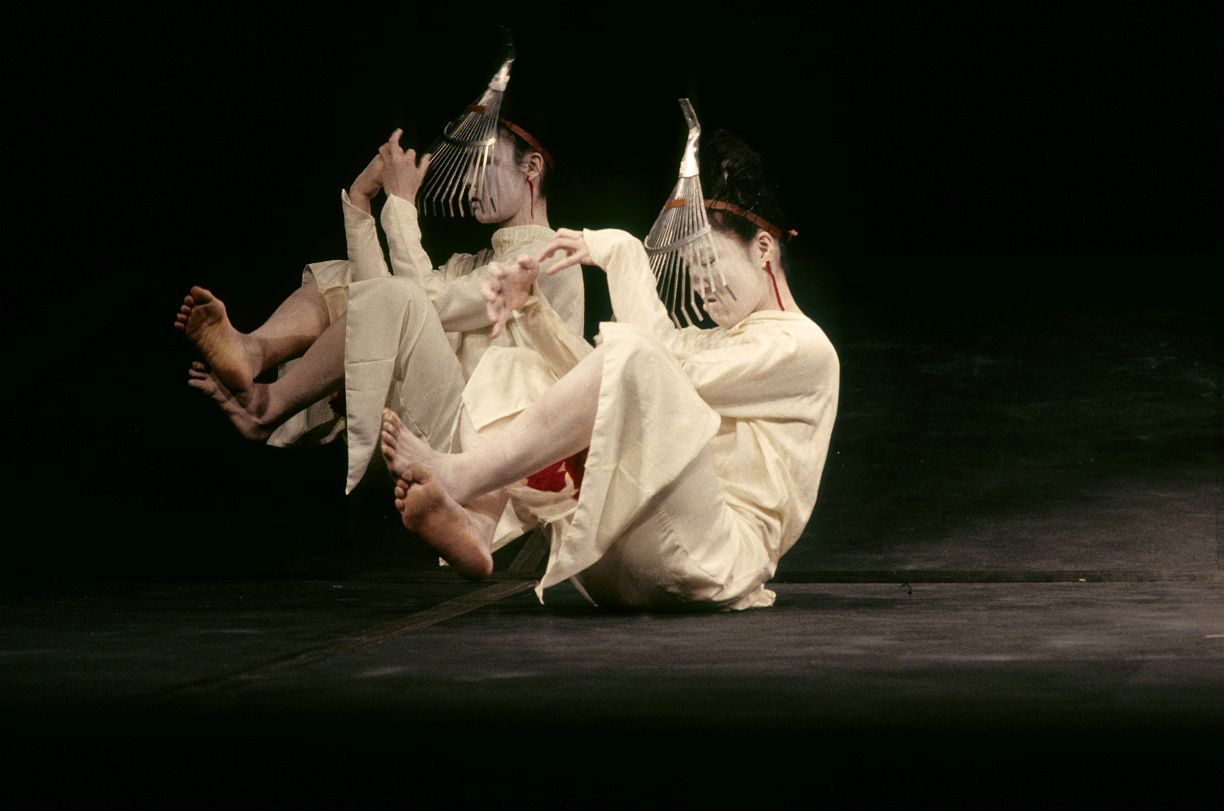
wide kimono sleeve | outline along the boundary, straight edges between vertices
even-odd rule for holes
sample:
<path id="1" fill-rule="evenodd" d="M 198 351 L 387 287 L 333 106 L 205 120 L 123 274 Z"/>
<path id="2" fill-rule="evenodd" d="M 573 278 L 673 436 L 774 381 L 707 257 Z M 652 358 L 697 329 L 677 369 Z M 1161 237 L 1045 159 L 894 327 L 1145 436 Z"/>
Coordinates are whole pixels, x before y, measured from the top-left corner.
<path id="1" fill-rule="evenodd" d="M 728 417 L 756 415 L 762 402 L 772 402 L 785 411 L 787 404 L 800 402 L 812 394 L 813 382 L 836 379 L 836 356 L 825 349 L 827 343 L 806 319 L 790 321 L 771 319 L 764 312 L 722 332 L 717 342 L 705 347 L 682 347 L 676 358 L 702 399 L 721 414 Z M 778 413 L 778 417 L 801 416 Z"/>
<path id="2" fill-rule="evenodd" d="M 341 196 L 350 272 L 350 281 L 362 281 L 389 275 L 378 238 L 375 221 L 371 214 L 353 205 L 346 190 L 341 190 Z"/>
<path id="3" fill-rule="evenodd" d="M 580 336 L 584 335 L 585 317 L 585 294 L 583 278 L 580 268 L 571 273 L 565 272 L 550 276 L 541 274 L 537 279 L 536 286 L 538 292 L 542 293 L 554 312 L 561 320 L 573 336 Z"/>
<path id="4" fill-rule="evenodd" d="M 516 312 L 507 325 L 514 346 L 530 350 L 536 353 L 554 377 L 559 378 L 565 374 L 592 350 L 591 346 L 581 337 L 581 331 L 575 331 L 567 319 L 561 317 L 546 297 L 539 294 L 539 282 L 548 277 L 541 276 L 524 305 Z M 561 275 L 568 273 L 579 275 L 580 271 L 575 268 L 562 271 Z"/>
<path id="5" fill-rule="evenodd" d="M 618 322 L 632 324 L 671 348 L 676 342 L 678 332 L 657 294 L 653 275 L 642 243 L 629 233 L 615 229 L 584 230 L 583 235 L 593 264 L 603 268 L 606 274 L 612 310 Z"/>
<path id="6" fill-rule="evenodd" d="M 398 276 L 412 276 L 420 283 L 437 311 L 444 330 L 448 332 L 466 332 L 486 328 L 491 325 L 481 290 L 481 284 L 488 274 L 483 268 L 476 272 L 460 274 L 452 272 L 447 264 L 435 271 L 422 245 L 417 211 L 413 203 L 395 195 L 389 195 L 380 216 L 386 234 L 394 274 Z"/>
<path id="7" fill-rule="evenodd" d="M 593 262 L 606 270 L 611 302 L 617 320 L 647 332 L 671 349 L 703 401 L 729 417 L 736 406 L 753 406 L 764 401 L 785 401 L 808 392 L 813 379 L 824 379 L 819 366 L 828 355 L 812 344 L 816 341 L 806 318 L 790 323 L 769 323 L 768 313 L 751 316 L 733 327 L 712 329 L 676 329 L 656 291 L 654 277 L 642 243 L 626 232 L 612 229 L 583 232 Z"/>

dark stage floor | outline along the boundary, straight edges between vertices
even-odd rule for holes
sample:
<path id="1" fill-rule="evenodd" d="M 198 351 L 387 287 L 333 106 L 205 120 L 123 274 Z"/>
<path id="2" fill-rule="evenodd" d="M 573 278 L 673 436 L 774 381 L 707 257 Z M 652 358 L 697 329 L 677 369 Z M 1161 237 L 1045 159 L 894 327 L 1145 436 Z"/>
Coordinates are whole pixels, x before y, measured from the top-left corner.
<path id="1" fill-rule="evenodd" d="M 174 476 L 141 480 L 141 497 L 123 498 L 117 485 L 81 494 L 98 519 L 91 542 L 47 510 L 0 602 L 4 644 L 0 685 L 10 763 L 43 775 L 50 763 L 99 765 L 113 775 L 154 762 L 187 779 L 197 767 L 258 776 L 267 768 L 367 768 L 411 751 L 410 775 L 442 768 L 428 742 L 491 748 L 502 780 L 547 770 L 548 757 L 507 763 L 502 746 L 531 739 L 565 762 L 607 744 L 656 757 L 669 749 L 735 741 L 755 762 L 770 750 L 789 766 L 816 759 L 831 782 L 882 770 L 913 787 L 935 773 L 979 785 L 997 778 L 1011 793 L 960 796 L 968 804 L 1016 798 L 1013 768 L 1047 768 L 1068 776 L 1062 796 L 1090 802 L 1106 789 L 1151 787 L 1176 771 L 1175 793 L 1191 790 L 1224 731 L 1224 571 L 1221 567 L 1221 376 L 1216 309 L 1211 299 L 1192 305 L 1155 302 L 1089 306 L 910 311 L 898 302 L 825 319 L 843 360 L 842 407 L 817 511 L 799 545 L 781 564 L 772 611 L 692 616 L 616 615 L 592 610 L 568 585 L 553 589 L 542 607 L 529 590 L 541 564 L 530 542 L 508 548 L 491 583 L 462 583 L 403 540 L 373 483 L 346 501 L 337 494 L 341 455 L 244 447 L 182 392 L 148 394 L 179 418 L 96 439 L 142 449 L 131 470 L 175 464 L 180 421 L 194 421 L 187 450 L 195 461 Z"/>
<path id="2" fill-rule="evenodd" d="M 1014 4 L 815 4 L 643 15 L 505 6 L 499 10 L 399 8 L 394 16 L 245 4 L 46 14 L 26 3 L 7 19 L 5 104 L 6 266 L 0 277 L 4 560 L 0 567 L 0 807 L 123 806 L 139 795 L 159 807 L 366 806 L 359 796 L 390 788 L 389 805 L 695 807 L 748 794 L 744 806 L 958 807 L 1200 807 L 1218 803 L 1224 735 L 1224 284 L 1221 277 L 1218 22 L 1153 4 L 1148 10 Z M 777 607 L 744 614 L 668 616 L 599 613 L 566 584 L 538 604 L 530 590 L 542 562 L 528 541 L 504 550 L 492 582 L 461 583 L 402 533 L 381 470 L 344 496 L 345 447 L 274 449 L 246 444 L 185 381 L 193 353 L 170 320 L 193 283 L 217 292 L 238 329 L 253 329 L 299 285 L 302 265 L 345 255 L 338 198 L 394 128 L 405 127 L 404 145 L 423 150 L 486 84 L 502 43 L 498 22 L 512 23 L 518 53 L 509 98 L 552 124 L 540 138 L 558 160 L 547 207 L 553 227 L 615 227 L 645 235 L 674 181 L 683 135 L 676 99 L 690 97 L 707 132 L 738 131 L 777 169 L 795 239 L 784 267 L 800 306 L 826 330 L 842 361 L 840 408 L 815 514 L 776 574 Z M 489 239 L 477 222 L 428 219 L 422 239 L 434 261 Z M 589 330 L 610 315 L 603 270 L 585 268 Z"/>

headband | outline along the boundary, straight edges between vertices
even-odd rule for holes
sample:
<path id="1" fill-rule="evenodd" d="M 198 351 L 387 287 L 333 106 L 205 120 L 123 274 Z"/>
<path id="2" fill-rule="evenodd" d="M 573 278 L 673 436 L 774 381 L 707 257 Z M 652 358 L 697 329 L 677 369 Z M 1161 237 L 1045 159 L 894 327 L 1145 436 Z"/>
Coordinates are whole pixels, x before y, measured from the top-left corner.
<path id="1" fill-rule="evenodd" d="M 705 200 L 705 207 L 710 210 L 724 210 L 741 217 L 765 231 L 776 239 L 781 239 L 783 232 L 780 228 L 747 210 L 728 202 L 717 200 Z M 799 235 L 795 229 L 789 229 L 786 233 L 786 238 L 791 239 Z"/>
<path id="2" fill-rule="evenodd" d="M 548 167 L 555 170 L 555 162 L 548 150 L 543 147 L 538 140 L 527 131 L 518 125 L 503 117 L 499 117 L 499 122 L 524 141 L 535 151 L 541 154 Z"/>

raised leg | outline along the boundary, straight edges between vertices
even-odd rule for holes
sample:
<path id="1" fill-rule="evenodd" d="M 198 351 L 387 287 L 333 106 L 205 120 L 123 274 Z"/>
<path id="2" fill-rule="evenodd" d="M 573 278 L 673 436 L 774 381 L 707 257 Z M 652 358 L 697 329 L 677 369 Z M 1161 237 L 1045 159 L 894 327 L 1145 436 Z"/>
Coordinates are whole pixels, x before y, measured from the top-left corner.
<path id="1" fill-rule="evenodd" d="M 278 307 L 264 324 L 249 335 L 257 350 L 261 373 L 266 370 L 287 360 L 303 355 L 331 324 L 328 308 L 322 294 L 316 286 L 308 284 L 298 288 Z"/>
<path id="2" fill-rule="evenodd" d="M 390 470 L 397 478 L 394 501 L 406 528 L 420 536 L 461 575 L 471 578 L 487 577 L 492 571 L 490 543 L 506 499 L 502 488 L 555 461 L 571 456 L 589 446 L 595 418 L 603 363 L 603 350 L 596 349 L 550 389 L 548 394 L 491 437 L 486 437 L 458 454 L 440 454 L 406 428 L 397 415 L 388 409 L 383 412 L 382 450 Z"/>
<path id="3" fill-rule="evenodd" d="M 594 423 L 603 363 L 603 349 L 597 348 L 555 384 L 541 400 L 528 408 L 494 436 L 478 442 L 472 449 L 456 454 L 439 454 L 405 428 L 401 420 L 388 409 L 383 414 L 382 450 L 389 469 L 395 476 L 411 481 L 406 471 L 413 465 L 425 467 L 454 500 L 461 504 L 515 482 L 551 463 L 570 457 L 589 446 Z"/>
<path id="4" fill-rule="evenodd" d="M 249 334 L 236 330 L 229 319 L 224 303 L 205 288 L 194 286 L 185 298 L 175 321 L 175 327 L 182 330 L 202 354 L 205 362 L 219 382 L 234 393 L 245 391 L 259 374 L 276 364 L 303 354 L 328 326 L 329 316 L 324 298 L 316 287 L 307 285 L 298 289 L 286 299 L 260 328 Z"/>
<path id="5" fill-rule="evenodd" d="M 342 317 L 322 332 L 298 363 L 292 365 L 286 374 L 271 384 L 251 384 L 238 392 L 230 388 L 215 370 L 210 371 L 202 364 L 193 364 L 188 384 L 212 398 L 243 436 L 254 441 L 265 441 L 278 426 L 295 413 L 338 389 L 344 380 L 344 353 L 346 318 Z"/>

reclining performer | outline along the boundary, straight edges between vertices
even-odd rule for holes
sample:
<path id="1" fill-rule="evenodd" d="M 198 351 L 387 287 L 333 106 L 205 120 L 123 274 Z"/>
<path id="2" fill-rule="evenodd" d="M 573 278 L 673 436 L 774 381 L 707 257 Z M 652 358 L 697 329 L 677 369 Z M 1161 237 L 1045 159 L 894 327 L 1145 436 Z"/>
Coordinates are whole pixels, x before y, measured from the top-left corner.
<path id="1" fill-rule="evenodd" d="M 556 236 L 548 224 L 547 185 L 554 166 L 551 155 L 524 127 L 498 114 L 509 75 L 508 58 L 482 97 L 447 127 L 432 158 L 401 149 L 398 129 L 342 197 L 349 259 L 307 265 L 302 284 L 260 328 L 246 335 L 232 328 L 221 300 L 198 286 L 187 296 L 175 322 L 201 351 L 205 362 L 192 365 L 189 384 L 213 398 L 244 437 L 274 445 L 329 441 L 347 427 L 348 461 L 347 492 L 362 478 L 376 448 L 382 407 L 389 407 L 433 448 L 450 451 L 464 383 L 495 338 L 481 289 L 494 260 L 510 261 L 521 252 L 536 253 Z M 422 246 L 415 204 L 419 201 L 431 213 L 474 216 L 478 221 L 497 225 L 490 246 L 475 254 L 456 254 L 435 271 Z M 573 275 L 542 288 L 571 334 L 583 335 L 583 280 Z M 369 202 L 381 189 L 388 195 L 381 214 L 394 275 L 388 275 Z M 266 385 L 253 382 L 264 370 L 298 357 L 283 367 L 277 381 Z M 338 418 L 327 399 L 344 385 L 344 419 Z"/>
<path id="2" fill-rule="evenodd" d="M 550 521 L 551 555 L 536 594 L 568 578 L 597 605 L 637 609 L 746 608 L 772 606 L 776 595 L 763 585 L 774 575 L 779 559 L 798 539 L 814 507 L 836 413 L 839 372 L 837 355 L 821 329 L 800 311 L 790 291 L 775 188 L 757 155 L 732 135 L 710 143 L 713 200 L 703 201 L 696 169 L 696 136 L 691 133 L 678 190 L 659 219 L 686 206 L 706 234 L 675 233 L 672 248 L 655 239 L 655 267 L 664 267 L 680 252 L 690 282 L 716 328 L 677 327 L 660 300 L 644 244 L 621 230 L 562 230 L 544 251 L 496 268 L 486 290 L 491 314 L 517 334 L 516 349 L 491 349 L 474 373 L 464 394 L 467 419 L 462 453 L 442 454 L 414 436 L 392 410 L 383 411 L 382 453 L 396 481 L 394 502 L 405 524 L 464 576 L 477 579 L 491 573 L 490 549 L 504 536 L 507 522 Z M 542 261 L 561 255 L 544 274 L 563 274 L 582 263 L 605 269 L 616 322 L 601 324 L 602 340 L 594 351 L 569 337 L 549 303 L 531 291 Z M 556 490 L 571 506 L 536 502 L 542 491 L 523 481 L 552 463 L 566 482 Z M 664 273 L 658 280 L 665 292 L 673 286 Z"/>

